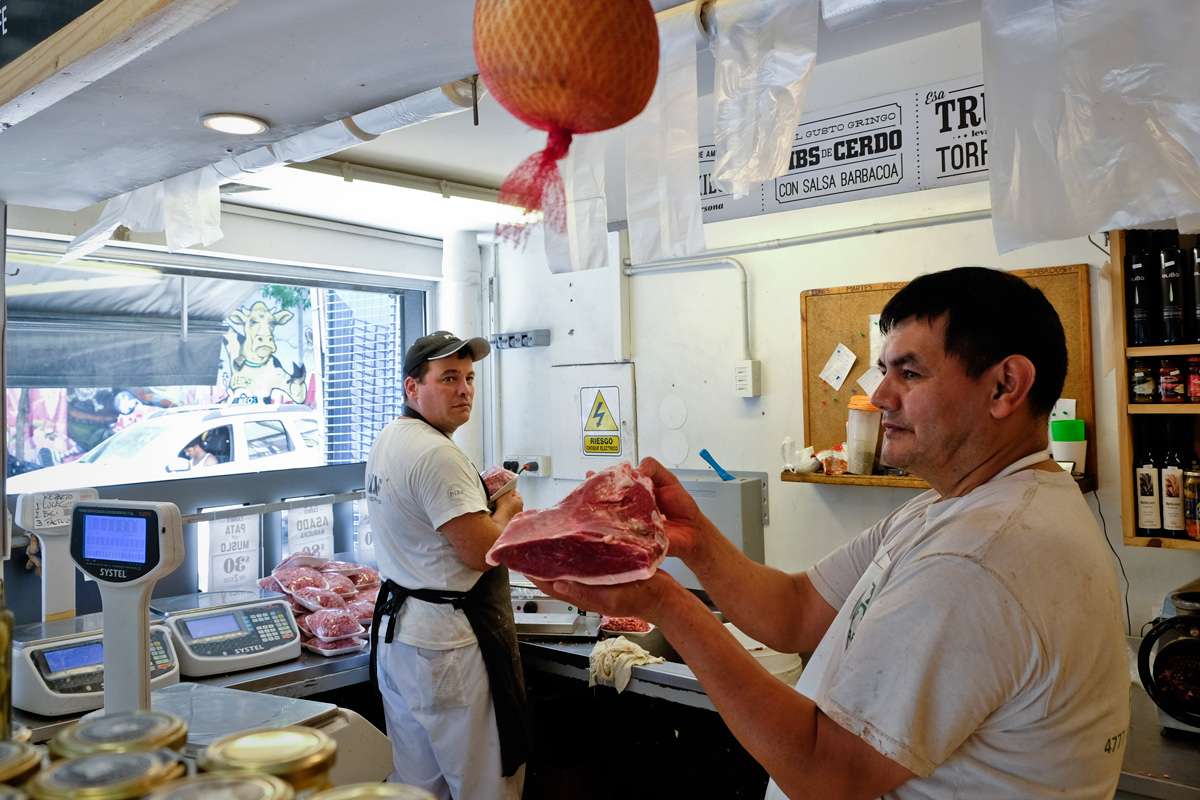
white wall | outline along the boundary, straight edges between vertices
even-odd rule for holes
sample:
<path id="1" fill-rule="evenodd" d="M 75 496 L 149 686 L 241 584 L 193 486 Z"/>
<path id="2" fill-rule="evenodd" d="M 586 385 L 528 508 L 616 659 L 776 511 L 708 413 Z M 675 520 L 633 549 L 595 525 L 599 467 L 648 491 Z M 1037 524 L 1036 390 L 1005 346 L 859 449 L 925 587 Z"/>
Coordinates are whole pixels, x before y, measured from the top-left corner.
<path id="1" fill-rule="evenodd" d="M 770 523 L 766 535 L 767 563 L 789 571 L 802 570 L 916 493 L 912 490 L 782 483 L 779 444 L 787 436 L 802 440 L 800 292 L 812 288 L 910 279 L 922 273 L 968 264 L 1013 269 L 1087 263 L 1090 269 L 1099 489 L 1087 499 L 1107 520 L 1107 534 L 1128 573 L 1130 616 L 1135 633 L 1161 604 L 1164 593 L 1200 575 L 1200 552 L 1162 551 L 1122 546 L 1114 376 L 1105 370 L 1100 331 L 1108 318 L 1099 271 L 1107 257 L 1085 238 L 1028 248 L 1001 256 L 996 251 L 989 221 L 932 226 L 739 256 L 749 275 L 750 345 L 753 357 L 762 360 L 762 397 L 750 399 L 733 397 L 731 370 L 741 352 L 736 273 L 727 269 L 643 275 L 628 279 L 629 354 L 635 365 L 639 455 L 660 457 L 665 428 L 658 414 L 663 398 L 674 393 L 685 400 L 689 412 L 682 430 L 691 451 L 681 468 L 707 469 L 695 452 L 706 447 L 726 469 L 764 471 L 770 475 Z M 500 432 L 504 453 L 551 453 L 548 369 L 551 365 L 612 360 L 624 304 L 616 268 L 566 275 L 550 275 L 536 239 L 521 254 L 502 247 L 498 256 L 500 329 L 551 328 L 549 348 L 499 352 Z M 814 109 L 981 72 L 977 25 L 968 25 L 922 39 L 818 66 L 808 105 Z M 892 220 L 924 217 L 990 207 L 986 182 L 891 197 L 833 205 L 705 226 L 709 248 L 720 248 Z M 564 495 L 574 483 L 551 478 L 521 480 L 527 508 L 545 507 Z"/>

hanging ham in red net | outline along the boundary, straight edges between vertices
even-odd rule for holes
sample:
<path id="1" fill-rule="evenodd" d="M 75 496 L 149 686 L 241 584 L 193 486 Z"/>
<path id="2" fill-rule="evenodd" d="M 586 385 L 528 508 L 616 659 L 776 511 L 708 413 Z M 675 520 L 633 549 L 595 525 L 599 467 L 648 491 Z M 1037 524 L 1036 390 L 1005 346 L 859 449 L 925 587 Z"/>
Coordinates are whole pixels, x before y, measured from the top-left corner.
<path id="1" fill-rule="evenodd" d="M 659 54 L 657 26 L 649 0 L 477 0 L 474 21 L 474 49 L 480 77 L 497 101 L 518 119 L 548 134 L 547 148 L 522 162 L 503 183 L 498 202 L 522 207 L 528 215 L 541 210 L 545 223 L 565 232 L 566 216 L 563 182 L 556 163 L 567 154 L 573 134 L 603 131 L 623 124 L 641 112 L 651 96 L 657 78 Z M 520 244 L 529 230 L 526 225 L 497 226 L 497 236 Z"/>

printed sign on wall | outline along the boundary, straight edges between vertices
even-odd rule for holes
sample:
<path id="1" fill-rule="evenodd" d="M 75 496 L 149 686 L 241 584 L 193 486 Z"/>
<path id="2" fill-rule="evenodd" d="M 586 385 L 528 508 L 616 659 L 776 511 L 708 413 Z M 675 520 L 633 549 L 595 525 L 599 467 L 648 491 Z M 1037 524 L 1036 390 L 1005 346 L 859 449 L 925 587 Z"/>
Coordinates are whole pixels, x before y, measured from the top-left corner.
<path id="1" fill-rule="evenodd" d="M 706 223 L 970 182 L 986 180 L 988 151 L 985 94 L 982 76 L 973 76 L 822 111 L 805 112 L 797 129 L 787 172 L 743 197 L 735 197 L 719 188 L 711 176 L 716 154 L 715 145 L 702 145 L 699 150 L 700 180 L 703 214 Z"/>
<path id="2" fill-rule="evenodd" d="M 615 386 L 594 387 L 581 387 L 580 394 L 580 408 L 585 411 L 581 421 L 582 435 L 582 448 L 584 456 L 616 457 L 622 453 L 621 437 L 619 388 Z"/>
<path id="3" fill-rule="evenodd" d="M 255 583 L 261 575 L 261 515 L 248 515 L 198 523 L 200 541 L 208 540 L 208 572 L 200 576 L 200 591 L 218 591 L 234 589 L 255 588 Z"/>
<path id="4" fill-rule="evenodd" d="M 300 552 L 319 557 L 332 558 L 334 551 L 333 504 L 321 504 L 289 509 L 285 513 L 286 536 L 288 555 Z"/>

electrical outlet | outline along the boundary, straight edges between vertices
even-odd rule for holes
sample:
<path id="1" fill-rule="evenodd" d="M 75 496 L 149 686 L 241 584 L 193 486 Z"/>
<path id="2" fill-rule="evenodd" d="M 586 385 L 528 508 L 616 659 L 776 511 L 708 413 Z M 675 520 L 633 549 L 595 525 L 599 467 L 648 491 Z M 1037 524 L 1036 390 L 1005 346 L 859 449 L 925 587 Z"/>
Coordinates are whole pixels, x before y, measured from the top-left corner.
<path id="1" fill-rule="evenodd" d="M 537 477 L 550 477 L 550 457 L 545 455 L 510 455 L 504 457 L 502 465 L 506 468 L 521 475 Z"/>
<path id="2" fill-rule="evenodd" d="M 734 395 L 741 397 L 758 397 L 761 393 L 761 362 L 757 360 L 742 360 L 734 362 Z"/>

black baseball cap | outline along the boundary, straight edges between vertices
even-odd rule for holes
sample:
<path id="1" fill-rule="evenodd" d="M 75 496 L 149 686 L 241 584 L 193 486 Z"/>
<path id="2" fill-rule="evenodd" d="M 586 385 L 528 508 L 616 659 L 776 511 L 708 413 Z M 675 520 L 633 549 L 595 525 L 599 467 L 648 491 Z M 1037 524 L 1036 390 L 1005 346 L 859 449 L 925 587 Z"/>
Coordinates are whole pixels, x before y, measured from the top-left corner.
<path id="1" fill-rule="evenodd" d="M 464 341 L 448 331 L 438 331 L 431 334 L 418 338 L 408 350 L 403 361 L 403 375 L 407 377 L 422 364 L 452 355 L 464 347 L 468 349 L 471 355 L 472 361 L 480 361 L 491 353 L 491 347 L 485 338 L 474 337 Z"/>

